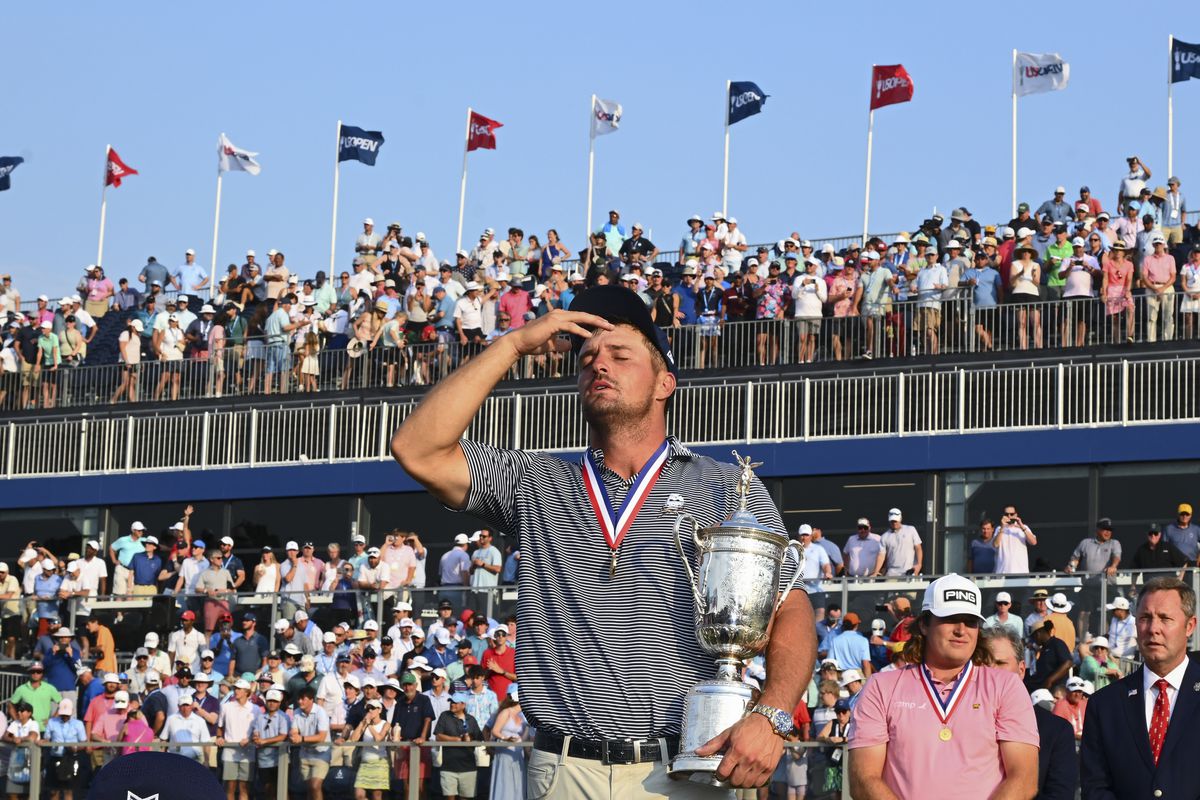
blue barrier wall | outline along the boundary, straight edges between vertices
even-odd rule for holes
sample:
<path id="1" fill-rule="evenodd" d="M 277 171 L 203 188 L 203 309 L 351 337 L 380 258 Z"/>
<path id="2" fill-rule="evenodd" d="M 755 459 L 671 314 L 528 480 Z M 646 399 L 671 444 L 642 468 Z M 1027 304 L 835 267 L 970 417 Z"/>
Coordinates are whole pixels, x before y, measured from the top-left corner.
<path id="1" fill-rule="evenodd" d="M 1200 424 L 1161 425 L 950 435 L 847 439 L 741 445 L 739 449 L 765 464 L 757 471 L 764 478 L 887 472 L 930 472 L 965 469 L 1129 462 L 1160 462 L 1196 458 L 1200 450 Z M 0 480 L 0 508 L 13 509 L 286 497 L 391 493 L 420 491 L 420 486 L 391 461 L 336 464 L 313 463 L 291 466 L 118 474 L 97 476 Z M 724 460 L 731 460 L 730 447 L 698 447 L 696 451 Z"/>

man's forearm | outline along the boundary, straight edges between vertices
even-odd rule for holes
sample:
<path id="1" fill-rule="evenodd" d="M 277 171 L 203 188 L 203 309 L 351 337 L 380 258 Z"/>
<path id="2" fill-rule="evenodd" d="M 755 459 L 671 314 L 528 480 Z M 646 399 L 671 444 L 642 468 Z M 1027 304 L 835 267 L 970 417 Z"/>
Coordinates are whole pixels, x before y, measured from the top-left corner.
<path id="1" fill-rule="evenodd" d="M 518 359 L 516 351 L 501 337 L 491 346 L 436 384 L 423 401 L 405 420 L 392 439 L 394 452 L 402 453 L 406 462 L 417 464 L 428 454 L 455 448 L 473 418 L 492 390 Z"/>
<path id="2" fill-rule="evenodd" d="M 761 703 L 790 711 L 795 708 L 813 674 L 816 652 L 816 642 L 813 611 L 807 595 L 801 588 L 791 593 L 776 615 L 771 627 L 771 633 L 766 655 L 768 666 L 768 679 L 761 696 Z"/>

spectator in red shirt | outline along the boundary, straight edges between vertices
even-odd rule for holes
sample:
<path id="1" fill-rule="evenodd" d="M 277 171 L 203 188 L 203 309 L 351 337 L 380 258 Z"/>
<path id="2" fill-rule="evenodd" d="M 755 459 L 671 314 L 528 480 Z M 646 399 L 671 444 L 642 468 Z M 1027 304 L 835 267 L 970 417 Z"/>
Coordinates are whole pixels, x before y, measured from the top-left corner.
<path id="1" fill-rule="evenodd" d="M 508 646 L 508 629 L 501 627 L 494 630 L 492 634 L 492 645 L 485 650 L 482 660 L 483 668 L 488 671 L 488 687 L 499 697 L 505 697 L 510 683 L 516 680 L 515 667 L 515 650 Z"/>
<path id="2" fill-rule="evenodd" d="M 523 288 L 524 275 L 513 274 L 509 279 L 510 286 L 509 290 L 500 296 L 498 303 L 498 312 L 505 312 L 509 315 L 512 329 L 520 328 L 525 322 L 525 314 L 533 310 L 531 294 Z"/>

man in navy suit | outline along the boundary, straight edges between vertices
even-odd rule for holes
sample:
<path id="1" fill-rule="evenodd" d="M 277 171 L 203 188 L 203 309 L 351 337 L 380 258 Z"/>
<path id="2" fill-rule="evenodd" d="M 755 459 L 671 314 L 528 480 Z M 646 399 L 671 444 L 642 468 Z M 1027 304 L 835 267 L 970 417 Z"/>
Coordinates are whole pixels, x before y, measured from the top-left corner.
<path id="1" fill-rule="evenodd" d="M 1135 619 L 1137 644 L 1145 666 L 1098 691 L 1088 702 L 1080 748 L 1082 800 L 1137 800 L 1160 797 L 1175 800 L 1200 800 L 1200 770 L 1196 767 L 1195 734 L 1200 728 L 1200 663 L 1187 658 L 1187 643 L 1196 626 L 1196 596 L 1189 585 L 1175 578 L 1159 577 L 1146 583 L 1140 595 Z"/>
<path id="2" fill-rule="evenodd" d="M 1070 723 L 1035 704 L 1034 712 L 1039 734 L 1038 792 L 1034 800 L 1074 800 L 1078 781 L 1078 760 L 1076 754 L 1074 732 Z M 979 638 L 986 647 L 991 659 L 991 666 L 1012 672 L 1023 680 L 1026 672 L 1025 647 L 1021 638 L 1012 627 L 1001 625 L 983 628 Z"/>

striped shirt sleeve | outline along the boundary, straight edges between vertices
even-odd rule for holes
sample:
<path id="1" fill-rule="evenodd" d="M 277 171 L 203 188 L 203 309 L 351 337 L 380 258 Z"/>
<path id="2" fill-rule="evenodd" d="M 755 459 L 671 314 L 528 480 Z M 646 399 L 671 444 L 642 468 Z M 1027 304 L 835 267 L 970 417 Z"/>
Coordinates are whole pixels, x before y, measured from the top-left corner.
<path id="1" fill-rule="evenodd" d="M 532 462 L 532 457 L 527 452 L 501 449 L 462 438 L 460 445 L 468 464 L 470 487 L 466 504 L 462 510 L 475 516 L 504 532 L 514 534 L 518 532 L 515 509 L 518 489 L 524 484 L 526 472 Z"/>

